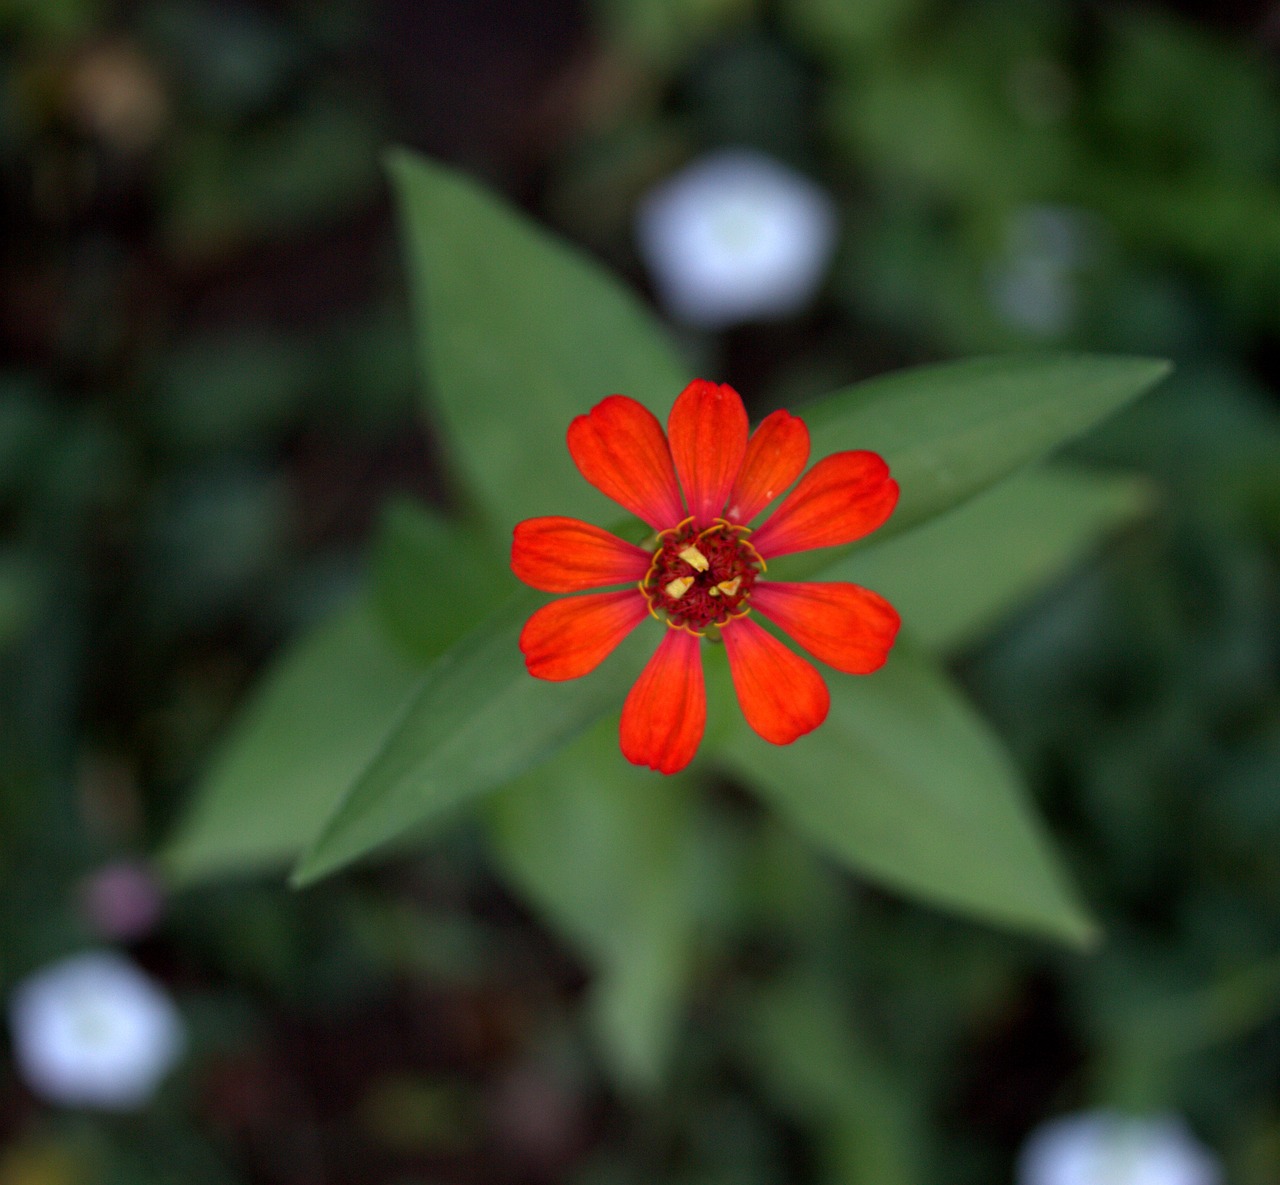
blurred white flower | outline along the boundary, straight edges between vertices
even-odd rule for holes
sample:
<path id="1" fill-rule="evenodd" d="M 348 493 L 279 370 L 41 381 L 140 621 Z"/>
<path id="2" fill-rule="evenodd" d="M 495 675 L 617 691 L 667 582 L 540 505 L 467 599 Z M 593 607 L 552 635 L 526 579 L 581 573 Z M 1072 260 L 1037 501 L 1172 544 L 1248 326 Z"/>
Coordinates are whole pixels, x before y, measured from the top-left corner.
<path id="1" fill-rule="evenodd" d="M 1037 1129 L 1026 1143 L 1018 1161 L 1017 1185 L 1221 1185 L 1224 1179 L 1219 1163 L 1178 1117 L 1133 1118 L 1105 1110 L 1060 1118 Z"/>
<path id="2" fill-rule="evenodd" d="M 741 150 L 724 150 L 704 157 L 654 188 L 641 200 L 636 218 L 640 250 L 652 273 L 659 297 L 674 317 L 695 327 L 716 328 L 751 320 L 780 318 L 801 310 L 812 298 L 824 275 L 836 243 L 837 221 L 834 201 L 810 180 L 762 154 Z"/>
<path id="3" fill-rule="evenodd" d="M 1004 255 L 993 264 L 988 275 L 988 291 L 994 311 L 1011 327 L 1042 337 L 1058 337 L 1069 330 L 1077 317 L 1079 299 L 1077 277 L 1093 255 L 1095 231 L 1084 213 L 1066 207 L 1028 206 L 1016 212 L 1009 222 Z"/>
<path id="4" fill-rule="evenodd" d="M 181 1017 L 169 996 L 128 960 L 112 952 L 87 952 L 55 963 L 19 982 L 10 998 L 9 1013 L 14 1049 L 19 1071 L 32 1092 L 49 1102 L 113 1110 L 129 1110 L 143 1105 L 181 1054 L 186 1041 Z"/>

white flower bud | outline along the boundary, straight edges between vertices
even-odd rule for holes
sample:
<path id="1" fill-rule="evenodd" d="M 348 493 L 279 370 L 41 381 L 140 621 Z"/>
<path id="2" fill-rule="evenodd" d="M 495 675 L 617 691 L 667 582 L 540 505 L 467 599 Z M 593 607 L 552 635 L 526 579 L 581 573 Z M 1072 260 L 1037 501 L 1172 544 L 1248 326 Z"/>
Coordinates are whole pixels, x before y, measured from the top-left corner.
<path id="1" fill-rule="evenodd" d="M 181 1017 L 169 996 L 128 960 L 114 952 L 89 952 L 64 959 L 29 976 L 16 986 L 8 1006 L 17 1067 L 31 1091 L 48 1102 L 109 1110 L 130 1110 L 144 1105 L 181 1054 L 186 1041 Z"/>
<path id="2" fill-rule="evenodd" d="M 749 320 L 781 318 L 801 310 L 812 298 L 825 273 L 836 243 L 837 221 L 833 200 L 810 180 L 760 153 L 727 149 L 702 158 L 651 190 L 638 207 L 637 231 L 640 250 L 653 275 L 659 297 L 675 318 L 701 328 L 718 328 Z"/>
<path id="3" fill-rule="evenodd" d="M 1221 1185 L 1224 1179 L 1219 1163 L 1178 1117 L 1132 1118 L 1104 1110 L 1065 1117 L 1044 1125 L 1031 1134 L 1018 1160 L 1017 1185 Z"/>

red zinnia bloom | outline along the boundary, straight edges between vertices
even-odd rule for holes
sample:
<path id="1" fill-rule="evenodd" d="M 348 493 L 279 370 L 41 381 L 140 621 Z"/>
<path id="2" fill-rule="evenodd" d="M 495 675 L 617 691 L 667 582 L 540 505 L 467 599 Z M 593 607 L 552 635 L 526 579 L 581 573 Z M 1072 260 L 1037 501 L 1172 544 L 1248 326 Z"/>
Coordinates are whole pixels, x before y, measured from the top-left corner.
<path id="1" fill-rule="evenodd" d="M 868 674 L 884 664 L 899 627 L 899 614 L 880 595 L 853 584 L 766 582 L 766 562 L 790 553 L 850 543 L 883 525 L 896 505 L 899 489 L 882 457 L 868 451 L 840 452 L 817 462 L 766 520 L 753 530 L 746 525 L 798 477 L 809 459 L 809 433 L 802 420 L 780 409 L 766 418 L 748 438 L 748 420 L 741 398 L 731 387 L 696 379 L 677 397 L 664 434 L 658 419 L 636 400 L 614 394 L 571 423 L 567 444 L 578 469 L 593 486 L 653 527 L 658 534 L 641 548 L 600 528 L 568 517 L 536 517 L 515 526 L 511 568 L 524 583 L 546 592 L 574 593 L 626 584 L 625 588 L 556 600 L 532 614 L 519 642 L 531 675 L 548 680 L 571 680 L 594 670 L 648 614 L 670 627 L 626 699 L 621 718 L 621 749 L 629 761 L 671 774 L 691 762 L 705 729 L 706 699 L 700 652 L 703 636 L 723 639 L 739 704 L 750 726 L 770 743 L 788 744 L 824 722 L 830 694 L 818 669 L 778 641 L 747 615 L 757 609 L 815 657 L 842 672 Z"/>

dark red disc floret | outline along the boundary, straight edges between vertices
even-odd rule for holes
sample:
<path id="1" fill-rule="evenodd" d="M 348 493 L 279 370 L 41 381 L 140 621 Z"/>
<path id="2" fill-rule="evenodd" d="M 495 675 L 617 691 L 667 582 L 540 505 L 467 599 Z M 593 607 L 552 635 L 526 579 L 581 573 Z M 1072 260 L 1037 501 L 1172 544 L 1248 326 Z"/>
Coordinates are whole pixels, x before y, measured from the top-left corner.
<path id="1" fill-rule="evenodd" d="M 748 539 L 749 529 L 720 520 L 699 532 L 690 519 L 661 534 L 649 571 L 639 585 L 654 616 L 675 627 L 702 634 L 711 626 L 720 626 L 747 613 L 753 585 L 766 566 Z"/>

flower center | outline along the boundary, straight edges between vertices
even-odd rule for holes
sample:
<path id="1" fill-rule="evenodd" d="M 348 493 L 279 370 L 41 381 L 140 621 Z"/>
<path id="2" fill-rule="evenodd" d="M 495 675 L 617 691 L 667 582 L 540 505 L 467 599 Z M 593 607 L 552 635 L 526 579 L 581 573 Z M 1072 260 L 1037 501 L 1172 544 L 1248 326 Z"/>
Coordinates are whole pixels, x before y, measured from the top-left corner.
<path id="1" fill-rule="evenodd" d="M 660 534 L 648 573 L 639 585 L 654 618 L 701 636 L 709 626 L 720 626 L 749 612 L 749 597 L 757 577 L 765 570 L 765 563 L 746 538 L 751 530 L 719 519 L 712 526 L 698 532 L 691 518 Z"/>

